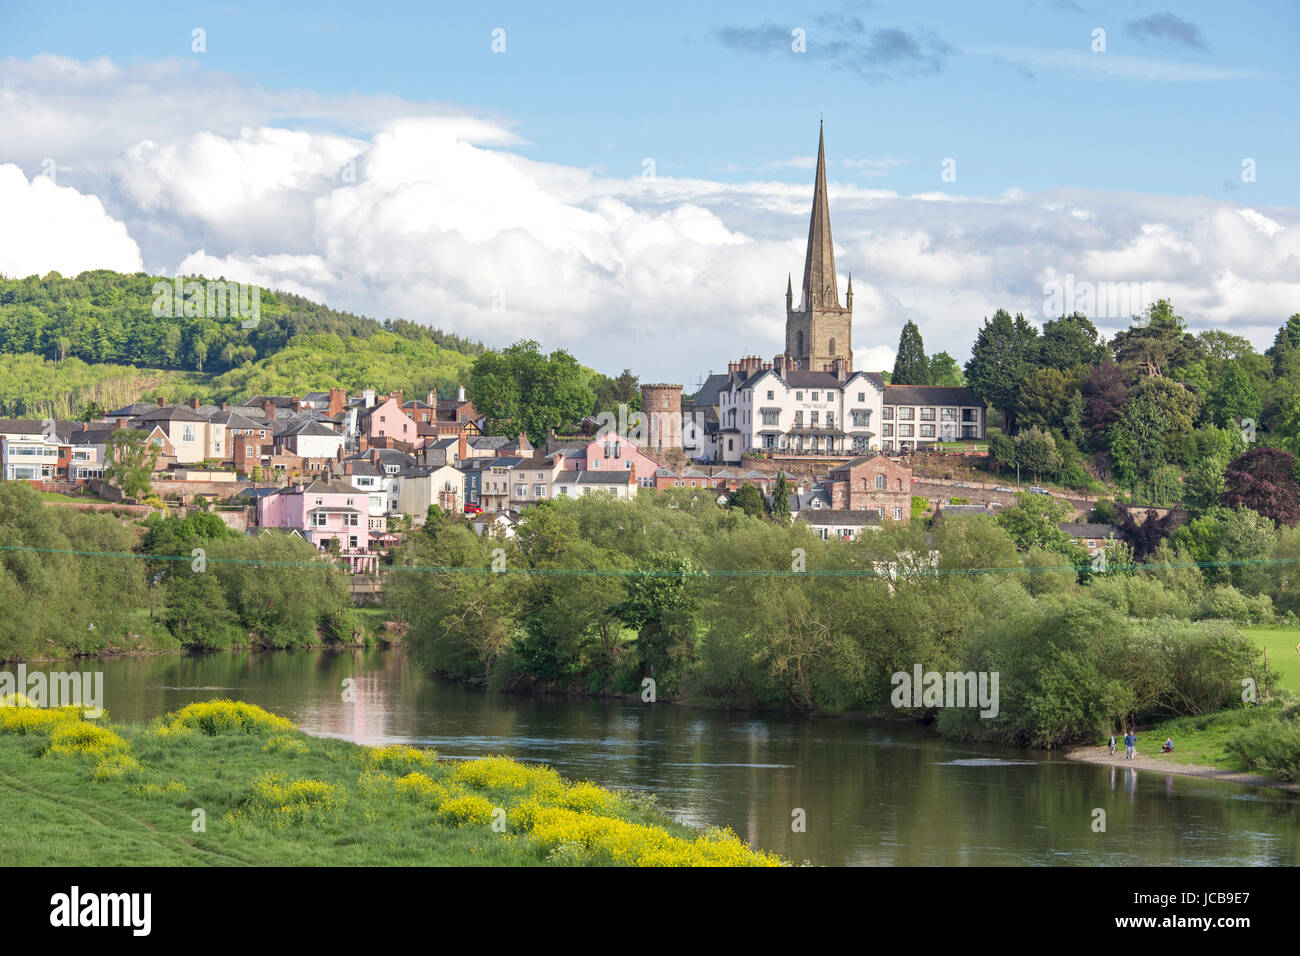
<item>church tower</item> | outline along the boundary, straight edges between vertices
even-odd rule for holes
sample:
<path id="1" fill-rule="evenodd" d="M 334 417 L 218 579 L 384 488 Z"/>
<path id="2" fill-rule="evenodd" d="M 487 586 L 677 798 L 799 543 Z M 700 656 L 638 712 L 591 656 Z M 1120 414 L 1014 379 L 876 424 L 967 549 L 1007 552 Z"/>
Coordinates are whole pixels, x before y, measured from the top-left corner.
<path id="1" fill-rule="evenodd" d="M 799 308 L 794 308 L 792 278 L 788 278 L 786 298 L 786 354 L 801 369 L 822 371 L 837 359 L 845 359 L 848 369 L 852 370 L 852 291 L 851 276 L 845 305 L 841 306 L 837 286 L 827 193 L 824 148 L 824 132 L 820 133 L 814 193 Z"/>

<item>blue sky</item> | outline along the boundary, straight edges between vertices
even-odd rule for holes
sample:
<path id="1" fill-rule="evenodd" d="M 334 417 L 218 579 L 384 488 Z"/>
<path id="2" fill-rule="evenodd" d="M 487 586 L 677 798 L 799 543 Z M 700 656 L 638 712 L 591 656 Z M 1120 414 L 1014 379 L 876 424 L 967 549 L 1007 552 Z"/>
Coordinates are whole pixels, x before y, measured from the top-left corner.
<path id="1" fill-rule="evenodd" d="M 34 222 L 55 222 L 41 204 L 58 200 L 84 241 L 33 242 L 32 232 L 0 226 L 0 273 L 115 265 L 162 272 L 222 269 L 377 316 L 400 314 L 501 342 L 527 334 L 613 372 L 639 358 L 646 376 L 685 378 L 678 333 L 689 330 L 714 368 L 738 348 L 767 355 L 780 346 L 785 272 L 799 279 L 819 115 L 825 114 L 834 226 L 842 283 L 853 270 L 859 306 L 854 348 L 870 367 L 886 365 L 903 321 L 916 318 L 930 347 L 966 357 L 977 320 L 999 307 L 1036 313 L 1045 281 L 1069 273 L 1104 281 L 1147 281 L 1173 297 L 1194 328 L 1233 327 L 1263 347 L 1288 314 L 1297 310 L 1297 65 L 1298 5 L 1135 2 L 720 4 L 655 4 L 43 3 L 0 7 L 0 160 L 20 172 Z M 337 165 L 351 161 L 362 182 L 337 182 Z M 57 166 L 57 196 L 35 178 Z M 191 51 L 193 28 L 205 30 L 206 52 Z M 493 53 L 493 29 L 505 29 L 505 53 Z M 793 52 L 793 30 L 804 31 L 806 52 Z M 1255 182 L 1242 181 L 1242 160 L 1253 160 Z"/>
<path id="2" fill-rule="evenodd" d="M 624 174 L 652 156 L 660 173 L 737 180 L 762 172 L 799 181 L 799 169 L 763 166 L 812 153 L 819 110 L 828 118 L 832 160 L 896 160 L 885 169 L 844 167 L 841 178 L 910 191 L 955 188 L 985 193 L 1068 185 L 1185 195 L 1226 195 L 1239 181 L 1242 158 L 1257 161 L 1256 202 L 1294 202 L 1300 141 L 1295 92 L 1300 89 L 1294 43 L 1300 32 L 1300 5 L 1196 3 L 829 3 L 809 6 L 764 2 L 715 6 L 658 0 L 654 3 L 478 4 L 379 3 L 245 4 L 61 3 L 11 5 L 1 15 L 0 54 L 24 57 L 50 51 L 88 60 L 104 54 L 121 61 L 191 55 L 191 28 L 207 30 L 203 68 L 228 71 L 270 88 L 379 93 L 472 106 L 513 122 L 530 157 Z M 940 163 L 957 159 L 957 184 L 940 182 Z M 807 34 L 807 52 L 792 53 L 790 32 L 799 27 Z M 506 53 L 491 52 L 491 30 L 506 29 Z M 1092 29 L 1106 29 L 1106 53 L 1092 53 Z M 1078 56 L 1079 65 L 1047 65 L 1059 51 Z M 1192 29 L 1156 18 L 1171 15 Z"/>

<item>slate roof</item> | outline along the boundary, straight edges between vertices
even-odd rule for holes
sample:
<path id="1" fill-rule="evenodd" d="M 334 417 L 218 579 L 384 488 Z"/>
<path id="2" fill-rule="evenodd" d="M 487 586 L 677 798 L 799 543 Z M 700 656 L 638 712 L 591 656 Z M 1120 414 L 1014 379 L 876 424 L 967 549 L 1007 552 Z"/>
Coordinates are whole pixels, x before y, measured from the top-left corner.
<path id="1" fill-rule="evenodd" d="M 1105 538 L 1109 536 L 1118 534 L 1118 529 L 1110 524 L 1081 522 L 1083 523 L 1063 523 L 1058 525 L 1059 529 L 1069 535 L 1076 538 Z"/>
<path id="2" fill-rule="evenodd" d="M 965 406 L 982 407 L 984 403 L 966 388 L 939 386 L 922 386 L 886 385 L 883 400 L 884 405 L 912 405 L 921 406 L 932 405 Z"/>

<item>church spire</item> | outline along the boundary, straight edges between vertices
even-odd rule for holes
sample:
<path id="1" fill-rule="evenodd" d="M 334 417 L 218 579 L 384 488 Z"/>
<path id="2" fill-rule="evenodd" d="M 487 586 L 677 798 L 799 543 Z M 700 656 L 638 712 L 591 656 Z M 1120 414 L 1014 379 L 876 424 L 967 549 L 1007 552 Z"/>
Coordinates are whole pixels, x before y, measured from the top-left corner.
<path id="1" fill-rule="evenodd" d="M 804 310 L 838 308 L 839 304 L 828 204 L 824 147 L 824 130 L 819 130 L 819 143 L 815 184 L 802 289 Z"/>

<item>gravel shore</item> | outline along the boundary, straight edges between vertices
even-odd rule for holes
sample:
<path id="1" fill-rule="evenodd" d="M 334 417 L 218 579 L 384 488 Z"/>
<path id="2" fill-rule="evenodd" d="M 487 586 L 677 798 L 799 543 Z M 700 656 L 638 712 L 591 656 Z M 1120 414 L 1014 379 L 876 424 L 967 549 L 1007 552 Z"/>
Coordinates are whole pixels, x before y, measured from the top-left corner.
<path id="1" fill-rule="evenodd" d="M 1106 746 L 1085 745 L 1072 748 L 1062 752 L 1066 759 L 1098 765 L 1114 765 L 1141 770 L 1198 777 L 1254 786 L 1265 787 L 1300 793 L 1300 784 L 1284 782 L 1271 778 L 1247 772 L 1226 770 L 1214 767 L 1176 762 L 1174 755 L 1159 754 L 1146 756 L 1140 752 L 1132 759 L 1125 759 L 1122 745 L 1113 756 Z"/>

